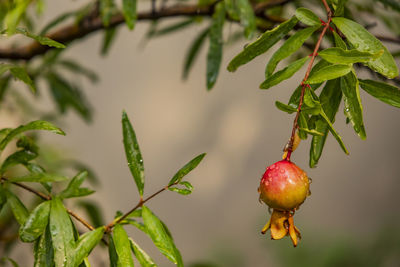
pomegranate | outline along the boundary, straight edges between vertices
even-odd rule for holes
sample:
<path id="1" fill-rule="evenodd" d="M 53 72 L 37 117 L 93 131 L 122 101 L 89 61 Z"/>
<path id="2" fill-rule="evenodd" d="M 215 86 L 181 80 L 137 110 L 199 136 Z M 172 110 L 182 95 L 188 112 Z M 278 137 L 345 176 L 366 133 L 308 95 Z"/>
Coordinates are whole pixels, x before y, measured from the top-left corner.
<path id="1" fill-rule="evenodd" d="M 309 187 L 310 182 L 305 172 L 291 161 L 284 159 L 273 164 L 267 168 L 261 180 L 258 190 L 260 194 L 260 199 L 270 207 L 273 211 L 270 219 L 264 227 L 262 231 L 263 235 L 268 229 L 271 229 L 271 239 L 281 239 L 288 234 L 291 238 L 294 246 L 297 246 L 298 240 L 300 237 L 300 231 L 294 226 L 293 217 L 294 213 L 305 200 L 308 195 L 310 194 Z"/>

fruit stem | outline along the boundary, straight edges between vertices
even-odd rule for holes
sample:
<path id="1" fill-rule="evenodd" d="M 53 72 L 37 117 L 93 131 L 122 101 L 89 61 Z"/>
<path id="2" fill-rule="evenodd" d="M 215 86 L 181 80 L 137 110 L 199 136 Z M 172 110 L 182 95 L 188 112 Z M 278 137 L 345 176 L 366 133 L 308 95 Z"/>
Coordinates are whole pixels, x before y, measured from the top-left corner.
<path id="1" fill-rule="evenodd" d="M 325 0 L 321 0 L 327 12 L 328 21 L 321 24 L 325 26 L 324 27 L 319 37 L 312 54 L 310 55 L 311 57 L 307 70 L 303 79 L 301 83 L 301 93 L 299 103 L 294 121 L 291 135 L 288 147 L 287 155 L 285 160 L 290 161 L 290 158 L 293 151 L 293 144 L 297 128 L 298 128 L 298 121 L 302 106 L 305 92 L 306 88 L 309 87 L 309 84 L 305 84 L 310 74 L 313 64 L 318 53 L 319 48 L 323 38 L 326 32 L 330 26 L 332 19 L 332 12 L 329 6 Z"/>

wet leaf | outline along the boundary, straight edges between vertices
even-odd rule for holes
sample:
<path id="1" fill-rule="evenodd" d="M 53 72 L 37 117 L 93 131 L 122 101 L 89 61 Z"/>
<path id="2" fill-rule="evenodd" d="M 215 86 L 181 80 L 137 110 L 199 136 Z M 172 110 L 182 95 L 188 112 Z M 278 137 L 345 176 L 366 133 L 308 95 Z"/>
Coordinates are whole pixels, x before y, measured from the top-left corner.
<path id="1" fill-rule="evenodd" d="M 271 30 L 266 32 L 260 36 L 257 40 L 250 44 L 246 46 L 242 52 L 241 52 L 231 60 L 227 68 L 229 72 L 234 72 L 239 67 L 247 63 L 256 57 L 266 52 L 275 44 L 290 32 L 297 23 L 298 21 L 297 17 L 292 17 L 292 18 L 282 23 L 278 26 Z"/>
<path id="2" fill-rule="evenodd" d="M 99 243 L 103 236 L 105 228 L 103 226 L 91 231 L 87 232 L 79 237 L 78 241 L 77 242 L 76 247 L 74 250 L 73 260 L 74 264 L 73 266 L 77 266 L 82 263 L 84 259 L 88 256 L 94 247 Z"/>
<path id="3" fill-rule="evenodd" d="M 185 176 L 190 172 L 197 167 L 200 162 L 202 161 L 206 154 L 207 153 L 203 153 L 199 155 L 186 164 L 180 169 L 178 171 L 169 182 L 168 185 L 170 186 L 174 184 L 179 183 L 183 178 Z"/>
<path id="4" fill-rule="evenodd" d="M 13 214 L 15 218 L 20 225 L 24 225 L 29 216 L 29 212 L 21 201 L 15 194 L 8 190 L 4 190 L 7 198 L 7 202 L 10 207 Z"/>
<path id="5" fill-rule="evenodd" d="M 67 188 L 62 191 L 59 195 L 59 197 L 63 199 L 65 198 L 69 198 L 85 196 L 86 196 L 95 192 L 94 191 L 87 188 L 82 188 L 80 187 L 81 185 L 87 177 L 88 173 L 86 171 L 82 171 L 72 178 L 67 187 Z"/>
<path id="6" fill-rule="evenodd" d="M 328 80 L 334 79 L 345 75 L 351 71 L 352 67 L 351 65 L 333 64 L 335 65 L 329 65 L 318 70 L 313 73 L 310 74 L 309 77 L 306 82 L 308 84 L 315 84 L 324 82 Z"/>
<path id="7" fill-rule="evenodd" d="M 367 52 L 362 52 L 355 49 L 349 50 L 344 50 L 340 48 L 336 47 L 332 47 L 334 48 L 329 48 L 321 51 L 317 54 L 325 60 L 331 63 L 338 64 L 351 64 L 361 62 L 365 63 L 374 60 L 378 58 L 382 55 L 383 51 L 383 50 L 379 51 L 379 52 L 374 54 Z"/>
<path id="8" fill-rule="evenodd" d="M 144 195 L 143 194 L 144 186 L 144 168 L 143 161 L 138 142 L 137 143 L 136 135 L 127 115 L 125 110 L 122 115 L 123 140 L 127 161 L 132 175 L 137 186 L 140 196 Z"/>
<path id="9" fill-rule="evenodd" d="M 139 247 L 137 243 L 135 243 L 130 237 L 129 239 L 131 246 L 131 248 L 137 259 L 142 267 L 155 267 L 157 266 L 154 262 L 152 258 L 143 250 Z"/>
<path id="10" fill-rule="evenodd" d="M 133 267 L 134 265 L 130 247 L 130 242 L 127 234 L 123 227 L 120 224 L 115 225 L 113 232 L 114 232 L 113 240 L 115 246 L 115 250 L 118 256 L 118 267 Z"/>
<path id="11" fill-rule="evenodd" d="M 370 80 L 363 80 L 359 79 L 359 83 L 361 87 L 361 88 L 374 97 L 382 101 L 383 102 L 398 108 L 400 108 L 400 89 L 397 87 L 393 85 L 386 83 L 378 81 Z"/>
<path id="12" fill-rule="evenodd" d="M 19 234 L 20 238 L 23 242 L 31 242 L 35 241 L 38 237 L 42 235 L 46 228 L 48 223 L 49 217 L 50 207 L 51 201 L 45 201 L 38 205 L 29 215 L 27 219 L 24 223 L 19 230 Z"/>
<path id="13" fill-rule="evenodd" d="M 295 15 L 300 21 L 306 25 L 311 26 L 321 26 L 322 24 L 318 16 L 310 10 L 306 8 L 301 7 L 301 8 L 296 9 L 296 11 Z"/>

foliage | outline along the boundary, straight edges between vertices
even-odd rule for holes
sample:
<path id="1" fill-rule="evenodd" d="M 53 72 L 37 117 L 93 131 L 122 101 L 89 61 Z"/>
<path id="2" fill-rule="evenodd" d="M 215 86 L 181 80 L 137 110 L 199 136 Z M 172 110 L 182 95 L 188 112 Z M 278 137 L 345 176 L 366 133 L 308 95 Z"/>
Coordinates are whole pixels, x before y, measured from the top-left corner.
<path id="1" fill-rule="evenodd" d="M 27 45 L 16 44 L 0 49 L 0 88 L 0 101 L 5 103 L 22 97 L 13 91 L 14 79 L 24 82 L 32 94 L 39 95 L 44 80 L 58 109 L 50 114 L 42 114 L 34 108 L 22 114 L 27 118 L 34 115 L 52 121 L 69 110 L 75 110 L 87 123 L 92 119 L 92 110 L 83 91 L 71 77 L 82 75 L 94 84 L 99 79 L 95 73 L 79 63 L 64 56 L 64 52 L 77 40 L 93 31 L 102 31 L 104 35 L 101 54 L 106 55 L 118 33 L 116 28 L 125 25 L 132 31 L 139 20 L 152 20 L 152 25 L 146 39 L 153 39 L 199 24 L 201 28 L 187 51 L 183 69 L 183 78 L 187 79 L 205 42 L 209 42 L 206 58 L 206 89 L 211 90 L 217 83 L 227 39 L 239 42 L 244 38 L 251 41 L 228 63 L 227 70 L 233 72 L 281 43 L 266 65 L 264 81 L 260 81 L 260 89 L 269 89 L 292 77 L 308 64 L 306 77 L 294 91 L 287 104 L 277 101 L 277 108 L 290 114 L 297 113 L 294 128 L 302 139 L 311 138 L 309 167 L 315 167 L 320 159 L 327 137 L 330 132 L 345 153 L 349 153 L 342 138 L 333 126 L 340 104 L 344 102 L 344 113 L 359 137 L 365 140 L 366 134 L 360 88 L 376 99 L 395 107 L 400 107 L 399 74 L 395 59 L 399 54 L 389 50 L 382 42 L 400 43 L 400 28 L 397 22 L 400 18 L 400 4 L 391 0 L 331 0 L 326 2 L 334 14 L 328 13 L 328 22 L 323 21 L 316 13 L 325 12 L 324 1 L 220 0 L 201 0 L 195 4 L 177 2 L 175 6 L 162 1 L 161 8 L 139 13 L 137 0 L 106 0 L 92 1 L 78 10 L 66 12 L 53 19 L 42 29 L 37 29 L 35 22 L 46 9 L 44 0 L 0 1 L 0 32 L 7 38 L 19 34 L 20 38 L 10 40 L 28 41 Z M 89 172 L 82 170 L 82 163 L 73 163 L 78 173 L 71 179 L 60 174 L 61 164 L 55 171 L 49 166 L 41 166 L 37 135 L 27 131 L 45 130 L 65 136 L 62 130 L 46 120 L 36 120 L 15 128 L 0 129 L 0 154 L 8 147 L 11 151 L 1 164 L 0 211 L 11 213 L 19 225 L 20 241 L 33 243 L 34 266 L 89 266 L 88 255 L 101 242 L 107 244 L 111 266 L 134 266 L 134 258 L 143 266 L 156 266 L 151 257 L 124 231 L 127 226 L 134 226 L 148 235 L 160 252 L 178 266 L 183 266 L 183 260 L 166 225 L 152 211 L 145 203 L 158 193 L 166 190 L 185 195 L 192 193 L 193 185 L 182 179 L 199 164 L 206 154 L 201 154 L 190 161 L 173 176 L 168 184 L 155 194 L 144 199 L 145 179 L 144 164 L 135 131 L 125 111 L 122 116 L 123 141 L 128 165 L 139 194 L 139 203 L 124 214 L 117 212 L 115 220 L 105 225 L 97 206 L 85 201 L 77 202 L 85 208 L 95 227 L 91 225 L 65 206 L 64 199 L 81 198 L 95 192 L 81 185 L 92 176 Z M 383 23 L 393 36 L 376 36 L 371 33 L 368 22 L 361 19 L 367 13 Z M 42 200 L 24 205 L 25 199 L 14 187 L 19 187 L 37 195 Z M 232 32 L 228 39 L 225 31 L 230 21 L 241 25 L 240 32 Z M 178 23 L 163 27 L 163 17 L 184 16 Z M 89 229 L 86 233 L 79 233 L 71 216 Z M 27 109 L 28 105 L 22 101 L 16 101 L 20 110 Z M 3 259 L 16 266 L 16 262 L 8 258 Z M 24 184 L 33 182 L 34 188 Z"/>

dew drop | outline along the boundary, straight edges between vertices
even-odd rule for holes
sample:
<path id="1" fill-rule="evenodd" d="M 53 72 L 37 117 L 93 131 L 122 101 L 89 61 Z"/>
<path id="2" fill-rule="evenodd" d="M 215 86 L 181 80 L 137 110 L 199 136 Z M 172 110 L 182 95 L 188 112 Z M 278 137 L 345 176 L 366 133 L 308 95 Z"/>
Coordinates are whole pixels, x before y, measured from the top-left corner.
<path id="1" fill-rule="evenodd" d="M 282 174 L 285 173 L 285 170 L 281 169 L 280 170 L 280 171 Z"/>

